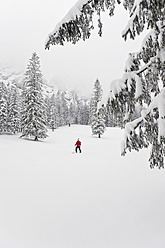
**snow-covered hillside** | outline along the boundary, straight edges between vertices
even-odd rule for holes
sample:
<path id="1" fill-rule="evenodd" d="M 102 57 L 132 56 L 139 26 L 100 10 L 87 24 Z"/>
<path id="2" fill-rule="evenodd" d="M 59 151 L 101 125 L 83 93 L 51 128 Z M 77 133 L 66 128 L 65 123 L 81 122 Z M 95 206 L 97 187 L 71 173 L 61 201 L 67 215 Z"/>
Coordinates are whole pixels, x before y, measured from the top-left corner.
<path id="1" fill-rule="evenodd" d="M 148 151 L 144 150 L 139 153 L 132 152 L 125 157 L 120 157 L 120 142 L 124 132 L 117 128 L 108 128 L 104 136 L 100 139 L 92 136 L 90 126 L 72 126 L 70 127 L 62 127 L 50 133 L 48 138 L 44 141 L 36 142 L 19 138 L 19 136 L 1 135 L 0 142 L 0 242 L 0 248 L 111 248 L 165 248 L 165 196 L 165 174 L 163 170 L 151 170 L 147 162 Z M 82 141 L 82 154 L 76 154 L 72 153 L 77 137 Z"/>

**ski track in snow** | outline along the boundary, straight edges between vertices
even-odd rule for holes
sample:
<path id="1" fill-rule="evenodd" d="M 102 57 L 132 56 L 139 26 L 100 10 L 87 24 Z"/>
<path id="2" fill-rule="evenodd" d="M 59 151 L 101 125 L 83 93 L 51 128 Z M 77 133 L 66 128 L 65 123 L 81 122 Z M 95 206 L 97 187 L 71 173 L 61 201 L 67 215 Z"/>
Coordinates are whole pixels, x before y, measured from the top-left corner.
<path id="1" fill-rule="evenodd" d="M 20 139 L 18 135 L 0 135 L 0 152 L 1 156 L 0 169 L 0 248 L 111 248 L 165 248 L 165 189 L 164 170 L 150 169 L 148 162 L 148 150 L 144 150 L 138 153 L 134 152 L 128 154 L 124 157 L 120 157 L 120 143 L 123 137 L 123 131 L 118 128 L 108 128 L 101 139 L 92 136 L 90 126 L 74 126 L 57 128 L 54 132 L 49 131 L 49 137 L 43 141 L 35 142 L 30 140 Z M 82 154 L 73 154 L 74 145 L 78 137 L 82 143 Z"/>

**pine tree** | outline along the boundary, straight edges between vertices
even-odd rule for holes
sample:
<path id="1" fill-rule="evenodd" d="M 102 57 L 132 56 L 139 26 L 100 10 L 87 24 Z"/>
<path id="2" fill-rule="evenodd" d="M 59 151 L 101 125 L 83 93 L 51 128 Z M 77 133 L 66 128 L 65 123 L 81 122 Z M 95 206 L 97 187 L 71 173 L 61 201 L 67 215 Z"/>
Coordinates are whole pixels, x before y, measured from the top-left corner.
<path id="1" fill-rule="evenodd" d="M 7 116 L 6 131 L 9 133 L 14 134 L 20 132 L 20 102 L 19 93 L 17 87 L 14 85 L 10 87 L 8 87 L 7 102 Z"/>
<path id="2" fill-rule="evenodd" d="M 104 110 L 102 105 L 99 109 L 99 102 L 101 101 L 102 97 L 102 88 L 100 83 L 98 78 L 94 84 L 94 90 L 92 99 L 91 110 L 91 122 L 92 134 L 94 135 L 98 135 L 99 139 L 103 134 L 105 130 L 105 115 Z"/>
<path id="3" fill-rule="evenodd" d="M 125 72 L 122 78 L 112 83 L 109 102 L 115 115 L 128 120 L 125 129 L 125 139 L 123 143 L 123 149 L 122 154 L 124 155 L 126 151 L 134 149 L 138 151 L 145 147 L 151 147 L 150 162 L 151 169 L 153 167 L 164 168 L 165 142 L 165 83 L 165 13 L 164 8 L 165 4 L 165 0 L 142 0 L 138 1 L 132 0 L 123 0 L 123 7 L 129 12 L 130 18 L 129 22 L 122 34 L 125 41 L 129 35 L 131 39 L 135 39 L 137 35 L 141 34 L 146 26 L 149 31 L 143 43 L 139 53 L 131 53 L 126 64 Z M 88 0 L 83 1 L 79 0 L 75 6 L 56 27 L 52 33 L 48 37 L 45 47 L 49 49 L 51 45 L 59 44 L 63 45 L 65 41 L 75 43 L 81 39 L 85 40 L 90 37 L 93 27 L 93 14 L 97 12 L 98 18 L 99 35 L 102 35 L 102 25 L 100 15 L 106 8 L 110 11 L 110 16 L 113 15 L 116 3 L 120 3 L 120 0 L 96 0 L 98 1 Z M 131 117 L 135 109 L 136 102 L 140 104 L 143 110 L 140 117 L 131 122 Z M 121 117 L 124 110 L 125 116 Z"/>
<path id="4" fill-rule="evenodd" d="M 81 106 L 80 113 L 80 124 L 83 125 L 88 125 L 89 123 L 89 113 L 90 111 L 89 106 L 87 102 L 83 103 L 83 101 Z"/>
<path id="5" fill-rule="evenodd" d="M 40 63 L 38 55 L 35 53 L 33 53 L 28 65 L 25 77 L 24 86 L 23 100 L 22 121 L 22 136 L 20 137 L 28 136 L 26 137 L 33 136 L 36 141 L 40 138 L 43 139 L 47 137 L 46 118 L 46 112 L 42 87 L 43 89 L 43 84 L 42 75 L 40 69 Z"/>
<path id="6" fill-rule="evenodd" d="M 60 90 L 58 90 L 56 96 L 56 100 L 57 112 L 59 116 L 58 127 L 62 126 L 63 124 L 62 108 L 61 105 L 61 94 Z"/>
<path id="7" fill-rule="evenodd" d="M 55 129 L 56 129 L 58 125 L 58 116 L 57 109 L 56 105 L 55 94 L 53 94 L 50 99 L 50 109 L 49 107 L 50 115 L 50 121 L 49 125 L 53 132 L 54 130 Z"/>
<path id="8" fill-rule="evenodd" d="M 50 104 L 51 106 L 50 101 L 50 96 L 48 95 L 46 95 L 45 99 L 46 113 L 46 125 L 49 129 L 50 127 L 50 122 L 51 118 L 50 111 Z"/>
<path id="9" fill-rule="evenodd" d="M 69 113 L 68 120 L 70 124 L 75 124 L 75 107 L 76 109 L 74 102 L 72 101 L 69 106 Z"/>
<path id="10" fill-rule="evenodd" d="M 68 119 L 69 117 L 69 122 L 73 124 L 78 124 L 78 120 L 77 116 L 78 112 L 78 101 L 79 103 L 78 97 L 76 92 L 72 90 L 70 93 L 70 99 L 69 110 L 69 114 Z"/>
<path id="11" fill-rule="evenodd" d="M 4 83 L 2 82 L 0 82 L 0 132 L 3 133 L 7 131 L 6 129 L 7 123 L 7 89 Z"/>
<path id="12" fill-rule="evenodd" d="M 104 107 L 102 107 L 98 109 L 95 115 L 93 115 L 91 126 L 92 130 L 92 134 L 94 135 L 98 135 L 98 136 L 100 139 L 102 134 L 103 135 L 105 131 L 105 118 L 104 120 L 105 115 L 104 111 Z"/>
<path id="13" fill-rule="evenodd" d="M 108 100 L 106 105 L 105 112 L 105 125 L 108 127 L 113 127 L 117 126 L 117 124 L 112 113 L 111 112 L 110 108 L 109 107 L 109 100 Z"/>
<path id="14" fill-rule="evenodd" d="M 151 151 L 149 160 L 151 168 L 158 167 L 159 169 L 164 167 L 165 143 L 165 120 L 164 122 L 165 114 L 165 109 L 164 105 L 165 97 L 165 80 L 165 69 L 165 30 L 164 21 L 165 23 L 164 9 L 165 1 L 149 1 L 146 5 L 146 1 L 136 2 L 132 1 L 132 3 L 125 1 L 125 6 L 130 12 L 131 19 L 129 24 L 123 32 L 123 36 L 126 40 L 128 35 L 133 39 L 142 32 L 146 24 L 150 30 L 150 31 L 144 40 L 140 52 L 129 54 L 125 69 L 125 73 L 121 79 L 117 80 L 115 84 L 111 84 L 111 102 L 110 104 L 116 107 L 119 114 L 125 106 L 126 111 L 126 115 L 128 122 L 125 128 L 125 138 L 122 147 L 122 155 L 125 155 L 127 150 L 131 151 L 133 149 L 138 151 L 143 148 L 147 147 L 151 147 Z M 141 106 L 141 116 L 135 116 L 134 120 L 131 118 L 136 110 L 137 104 Z M 121 90 L 115 91 L 120 88 Z"/>
<path id="15" fill-rule="evenodd" d="M 61 95 L 61 118 L 62 126 L 67 125 L 69 121 L 68 118 L 68 109 L 66 97 L 66 92 L 62 92 Z"/>

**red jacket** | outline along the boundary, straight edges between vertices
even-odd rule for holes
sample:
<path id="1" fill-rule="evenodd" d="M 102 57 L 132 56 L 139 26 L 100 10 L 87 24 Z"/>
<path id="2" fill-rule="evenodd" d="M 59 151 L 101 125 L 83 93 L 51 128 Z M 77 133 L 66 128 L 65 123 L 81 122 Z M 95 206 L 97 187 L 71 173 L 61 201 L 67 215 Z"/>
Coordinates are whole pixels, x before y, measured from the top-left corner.
<path id="1" fill-rule="evenodd" d="M 81 142 L 78 140 L 75 145 L 77 145 L 79 148 L 81 146 Z"/>

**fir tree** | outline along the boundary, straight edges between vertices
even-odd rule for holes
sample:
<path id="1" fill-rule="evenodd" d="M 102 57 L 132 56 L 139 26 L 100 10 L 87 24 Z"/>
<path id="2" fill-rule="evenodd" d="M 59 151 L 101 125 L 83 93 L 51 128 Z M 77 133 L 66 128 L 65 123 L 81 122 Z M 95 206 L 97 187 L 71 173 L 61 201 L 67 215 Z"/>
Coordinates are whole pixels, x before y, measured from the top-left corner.
<path id="1" fill-rule="evenodd" d="M 77 95 L 76 104 L 76 115 L 75 122 L 76 124 L 80 124 L 81 120 L 81 105 L 82 105 L 80 100 Z"/>
<path id="2" fill-rule="evenodd" d="M 94 135 L 98 135 L 99 138 L 102 136 L 105 130 L 105 117 L 103 107 L 99 108 L 99 102 L 101 101 L 102 95 L 102 90 L 101 85 L 98 78 L 94 84 L 94 90 L 92 99 L 91 110 L 91 122 L 92 134 Z"/>
<path id="3" fill-rule="evenodd" d="M 104 111 L 104 107 L 100 107 L 102 108 L 99 108 L 95 114 L 96 115 L 93 115 L 91 126 L 92 130 L 92 134 L 94 135 L 98 135 L 98 136 L 100 139 L 102 134 L 103 135 L 105 131 L 105 118 L 104 120 L 105 115 Z"/>
<path id="4" fill-rule="evenodd" d="M 8 88 L 7 101 L 7 116 L 6 131 L 9 133 L 16 134 L 14 133 L 20 132 L 20 104 L 19 93 L 17 87 L 14 85 Z"/>
<path id="5" fill-rule="evenodd" d="M 66 92 L 62 92 L 61 95 L 61 122 L 62 126 L 67 125 L 68 121 L 68 109 L 66 97 Z"/>
<path id="6" fill-rule="evenodd" d="M 84 105 L 82 102 L 82 104 L 80 112 L 80 124 L 83 125 L 88 125 L 89 123 L 89 113 L 90 111 L 89 106 L 86 101 Z"/>
<path id="7" fill-rule="evenodd" d="M 105 110 L 106 108 L 105 115 L 105 125 L 108 127 L 113 127 L 117 126 L 117 123 L 116 123 L 113 115 L 110 110 L 109 105 L 109 101 L 108 99 L 106 106 Z"/>
<path id="8" fill-rule="evenodd" d="M 70 124 L 74 124 L 75 122 L 75 105 L 72 101 L 69 106 L 69 113 L 68 120 Z"/>
<path id="9" fill-rule="evenodd" d="M 0 132 L 3 133 L 7 131 L 6 129 L 7 125 L 7 89 L 4 83 L 2 82 L 0 82 Z"/>
<path id="10" fill-rule="evenodd" d="M 56 100 L 57 112 L 59 116 L 58 126 L 62 126 L 64 121 L 63 120 L 62 112 L 61 99 L 61 94 L 60 90 L 58 90 L 56 96 Z"/>
<path id="11" fill-rule="evenodd" d="M 146 1 L 136 2 L 132 1 L 132 3 L 125 1 L 125 7 L 129 10 L 132 17 L 130 23 L 123 32 L 123 36 L 126 40 L 128 35 L 133 39 L 142 32 L 146 24 L 150 29 L 150 31 L 144 40 L 140 52 L 129 54 L 125 69 L 125 72 L 122 78 L 111 85 L 110 105 L 116 107 L 118 113 L 121 113 L 125 106 L 126 112 L 126 118 L 128 121 L 125 128 L 125 138 L 122 147 L 122 155 L 125 155 L 127 150 L 131 151 L 133 149 L 138 151 L 143 148 L 151 146 L 151 151 L 149 160 L 151 168 L 158 167 L 159 169 L 164 167 L 165 141 L 165 131 L 164 126 L 165 110 L 164 103 L 165 97 L 164 79 L 165 59 L 164 55 L 165 51 L 165 28 L 164 24 L 165 20 L 164 15 L 164 1 L 148 1 L 146 6 Z M 142 110 L 140 115 L 135 116 L 136 108 L 137 104 L 140 105 Z M 117 93 L 115 89 L 121 89 L 117 91 Z"/>
<path id="12" fill-rule="evenodd" d="M 46 95 L 45 99 L 46 113 L 46 126 L 50 128 L 50 122 L 51 118 L 50 109 L 51 104 L 50 101 L 50 96 L 48 95 Z"/>
<path id="13" fill-rule="evenodd" d="M 49 125 L 53 132 L 54 130 L 55 129 L 56 129 L 58 125 L 58 116 L 57 109 L 56 105 L 55 94 L 53 94 L 50 99 L 50 109 L 49 107 L 50 115 L 50 121 Z"/>
<path id="14" fill-rule="evenodd" d="M 20 137 L 28 136 L 33 136 L 36 141 L 40 138 L 43 139 L 47 137 L 46 118 L 46 113 L 42 87 L 43 89 L 43 84 L 42 75 L 40 69 L 40 63 L 38 55 L 35 53 L 33 53 L 28 65 L 25 77 L 24 86 L 23 101 L 22 122 L 22 136 Z"/>

